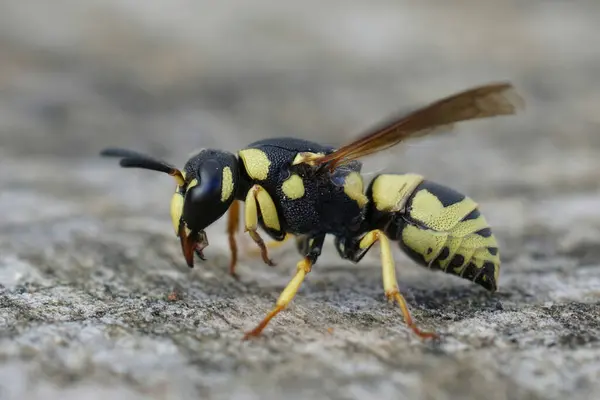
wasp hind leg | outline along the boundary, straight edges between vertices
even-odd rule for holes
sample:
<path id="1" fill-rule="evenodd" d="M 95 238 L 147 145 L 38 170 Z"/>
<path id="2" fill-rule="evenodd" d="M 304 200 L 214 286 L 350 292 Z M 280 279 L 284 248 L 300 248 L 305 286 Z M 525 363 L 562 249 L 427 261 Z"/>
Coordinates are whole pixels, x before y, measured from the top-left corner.
<path id="1" fill-rule="evenodd" d="M 306 276 L 311 270 L 312 266 L 320 255 L 324 241 L 326 235 L 320 235 L 313 238 L 307 239 L 309 246 L 306 250 L 304 257 L 297 265 L 297 270 L 295 275 L 282 292 L 279 297 L 274 308 L 267 315 L 254 329 L 246 333 L 243 340 L 259 336 L 264 329 L 273 317 L 286 308 L 288 304 L 292 301 Z"/>
<path id="2" fill-rule="evenodd" d="M 258 232 L 258 223 L 259 211 L 265 226 L 270 229 L 277 231 L 281 229 L 278 215 L 276 207 L 271 197 L 265 189 L 259 185 L 255 185 L 248 191 L 245 202 L 245 229 L 260 249 L 260 253 L 264 262 L 270 266 L 275 266 L 275 263 L 269 258 L 266 244 Z"/>
<path id="3" fill-rule="evenodd" d="M 436 339 L 440 336 L 434 332 L 427 332 L 419 329 L 413 320 L 406 302 L 399 290 L 396 275 L 394 262 L 389 239 L 381 230 L 373 230 L 368 233 L 357 243 L 358 247 L 355 252 L 356 257 L 349 256 L 346 258 L 355 259 L 360 259 L 369 249 L 375 242 L 379 241 L 380 245 L 382 268 L 383 283 L 385 294 L 388 299 L 397 302 L 402 312 L 406 325 L 417 335 L 423 339 Z M 347 254 L 351 252 L 346 249 Z"/>

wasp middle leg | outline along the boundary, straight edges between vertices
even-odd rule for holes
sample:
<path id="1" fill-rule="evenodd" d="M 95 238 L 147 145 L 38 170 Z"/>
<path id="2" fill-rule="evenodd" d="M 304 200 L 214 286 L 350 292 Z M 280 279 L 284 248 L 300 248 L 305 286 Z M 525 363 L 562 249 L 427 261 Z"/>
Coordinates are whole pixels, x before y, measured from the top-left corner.
<path id="1" fill-rule="evenodd" d="M 309 245 L 305 252 L 304 257 L 296 266 L 297 271 L 295 275 L 282 292 L 279 297 L 275 306 L 259 324 L 252 330 L 246 333 L 243 340 L 247 340 L 251 337 L 258 337 L 273 317 L 274 317 L 280 312 L 285 309 L 288 304 L 292 301 L 300 287 L 306 276 L 311 270 L 312 266 L 320 255 L 324 241 L 326 235 L 320 235 L 316 237 L 306 239 Z"/>
<path id="2" fill-rule="evenodd" d="M 288 240 L 295 236 L 294 235 L 287 233 L 283 239 L 281 240 L 273 240 L 265 243 L 265 247 L 269 250 L 275 249 L 280 247 L 285 244 Z M 247 251 L 252 256 L 256 256 L 261 255 L 261 250 L 259 249 L 253 248 Z"/>

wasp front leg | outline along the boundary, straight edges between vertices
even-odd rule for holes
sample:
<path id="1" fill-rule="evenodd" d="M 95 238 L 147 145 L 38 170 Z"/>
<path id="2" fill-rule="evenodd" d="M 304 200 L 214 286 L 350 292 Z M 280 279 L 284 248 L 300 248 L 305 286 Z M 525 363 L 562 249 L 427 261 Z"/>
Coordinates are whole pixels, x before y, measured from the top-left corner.
<path id="1" fill-rule="evenodd" d="M 306 249 L 304 259 L 297 263 L 297 270 L 295 275 L 280 295 L 273 310 L 251 331 L 247 332 L 244 337 L 244 340 L 254 337 L 259 336 L 270 321 L 274 317 L 285 308 L 293 300 L 305 277 L 311 270 L 312 266 L 316 261 L 320 254 L 325 239 L 325 235 L 320 235 L 313 238 L 306 238 L 309 245 Z"/>
<path id="2" fill-rule="evenodd" d="M 267 248 L 264 241 L 258 232 L 259 214 L 259 209 L 265 227 L 275 232 L 281 232 L 281 227 L 276 207 L 271 197 L 265 189 L 259 185 L 255 185 L 248 191 L 245 202 L 245 229 L 260 249 L 263 261 L 268 265 L 275 266 L 275 263 L 269 258 Z"/>
<path id="3" fill-rule="evenodd" d="M 235 269 L 237 262 L 238 249 L 237 246 L 236 237 L 235 236 L 239 228 L 239 200 L 234 200 L 231 205 L 228 211 L 228 218 L 227 229 L 229 244 L 231 255 L 229 270 L 230 275 L 237 278 L 237 273 L 236 275 Z"/>
<path id="4" fill-rule="evenodd" d="M 357 263 L 362 259 L 375 242 L 379 241 L 381 257 L 384 292 L 387 298 L 396 301 L 401 309 L 406 325 L 411 328 L 413 332 L 423 339 L 430 338 L 437 338 L 440 336 L 433 332 L 426 332 L 419 329 L 414 322 L 405 300 L 399 291 L 396 275 L 395 267 L 389 238 L 380 230 L 374 230 L 369 232 L 361 238 L 336 238 L 335 245 L 341 257 Z"/>

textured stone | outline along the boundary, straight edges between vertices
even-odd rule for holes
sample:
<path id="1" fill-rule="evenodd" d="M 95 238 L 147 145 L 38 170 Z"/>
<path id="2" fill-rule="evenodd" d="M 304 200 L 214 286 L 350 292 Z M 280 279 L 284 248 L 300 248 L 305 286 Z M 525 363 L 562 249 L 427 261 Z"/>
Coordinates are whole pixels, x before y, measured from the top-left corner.
<path id="1" fill-rule="evenodd" d="M 592 44 L 600 14 L 598 2 L 501 2 L 463 1 L 451 6 L 444 2 L 275 2 L 176 2 L 163 0 L 146 3 L 101 0 L 55 2 L 7 0 L 0 7 L 0 399 L 274 398 L 399 399 L 592 399 L 600 390 L 600 134 L 600 93 L 596 86 L 600 49 Z M 234 150 L 257 138 L 293 135 L 338 145 L 390 113 L 419 105 L 476 84 L 505 79 L 513 81 L 527 101 L 527 111 L 516 117 L 461 124 L 454 133 L 421 140 L 365 160 L 366 178 L 379 170 L 419 172 L 475 197 L 499 238 L 503 263 L 499 293 L 489 294 L 469 282 L 416 267 L 396 249 L 400 285 L 420 326 L 443 333 L 440 343 L 422 343 L 405 328 L 399 310 L 385 302 L 376 250 L 356 266 L 339 260 L 330 243 L 289 309 L 276 318 L 258 341 L 240 342 L 241 336 L 265 315 L 292 274 L 297 258 L 293 244 L 271 253 L 279 265 L 272 269 L 250 255 L 241 256 L 238 283 L 227 275 L 228 253 L 222 220 L 209 229 L 208 261 L 187 269 L 168 218 L 172 178 L 147 171 L 119 169 L 115 162 L 96 155 L 105 146 L 128 146 L 182 164 L 192 148 L 214 146 Z M 241 247 L 252 248 L 245 237 Z"/>

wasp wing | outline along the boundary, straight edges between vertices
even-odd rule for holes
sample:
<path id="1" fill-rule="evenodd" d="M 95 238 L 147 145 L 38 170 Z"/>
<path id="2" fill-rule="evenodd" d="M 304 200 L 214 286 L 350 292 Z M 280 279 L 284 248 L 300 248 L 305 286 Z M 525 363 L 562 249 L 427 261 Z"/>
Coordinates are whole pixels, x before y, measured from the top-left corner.
<path id="1" fill-rule="evenodd" d="M 327 166 L 332 171 L 337 165 L 381 151 L 393 146 L 407 139 L 419 137 L 451 129 L 454 123 L 463 121 L 515 114 L 517 110 L 523 106 L 524 101 L 516 92 L 512 84 L 508 83 L 492 83 L 486 85 L 475 87 L 442 99 L 398 117 L 392 118 L 374 127 L 352 142 L 321 158 L 314 161 L 314 165 Z"/>

